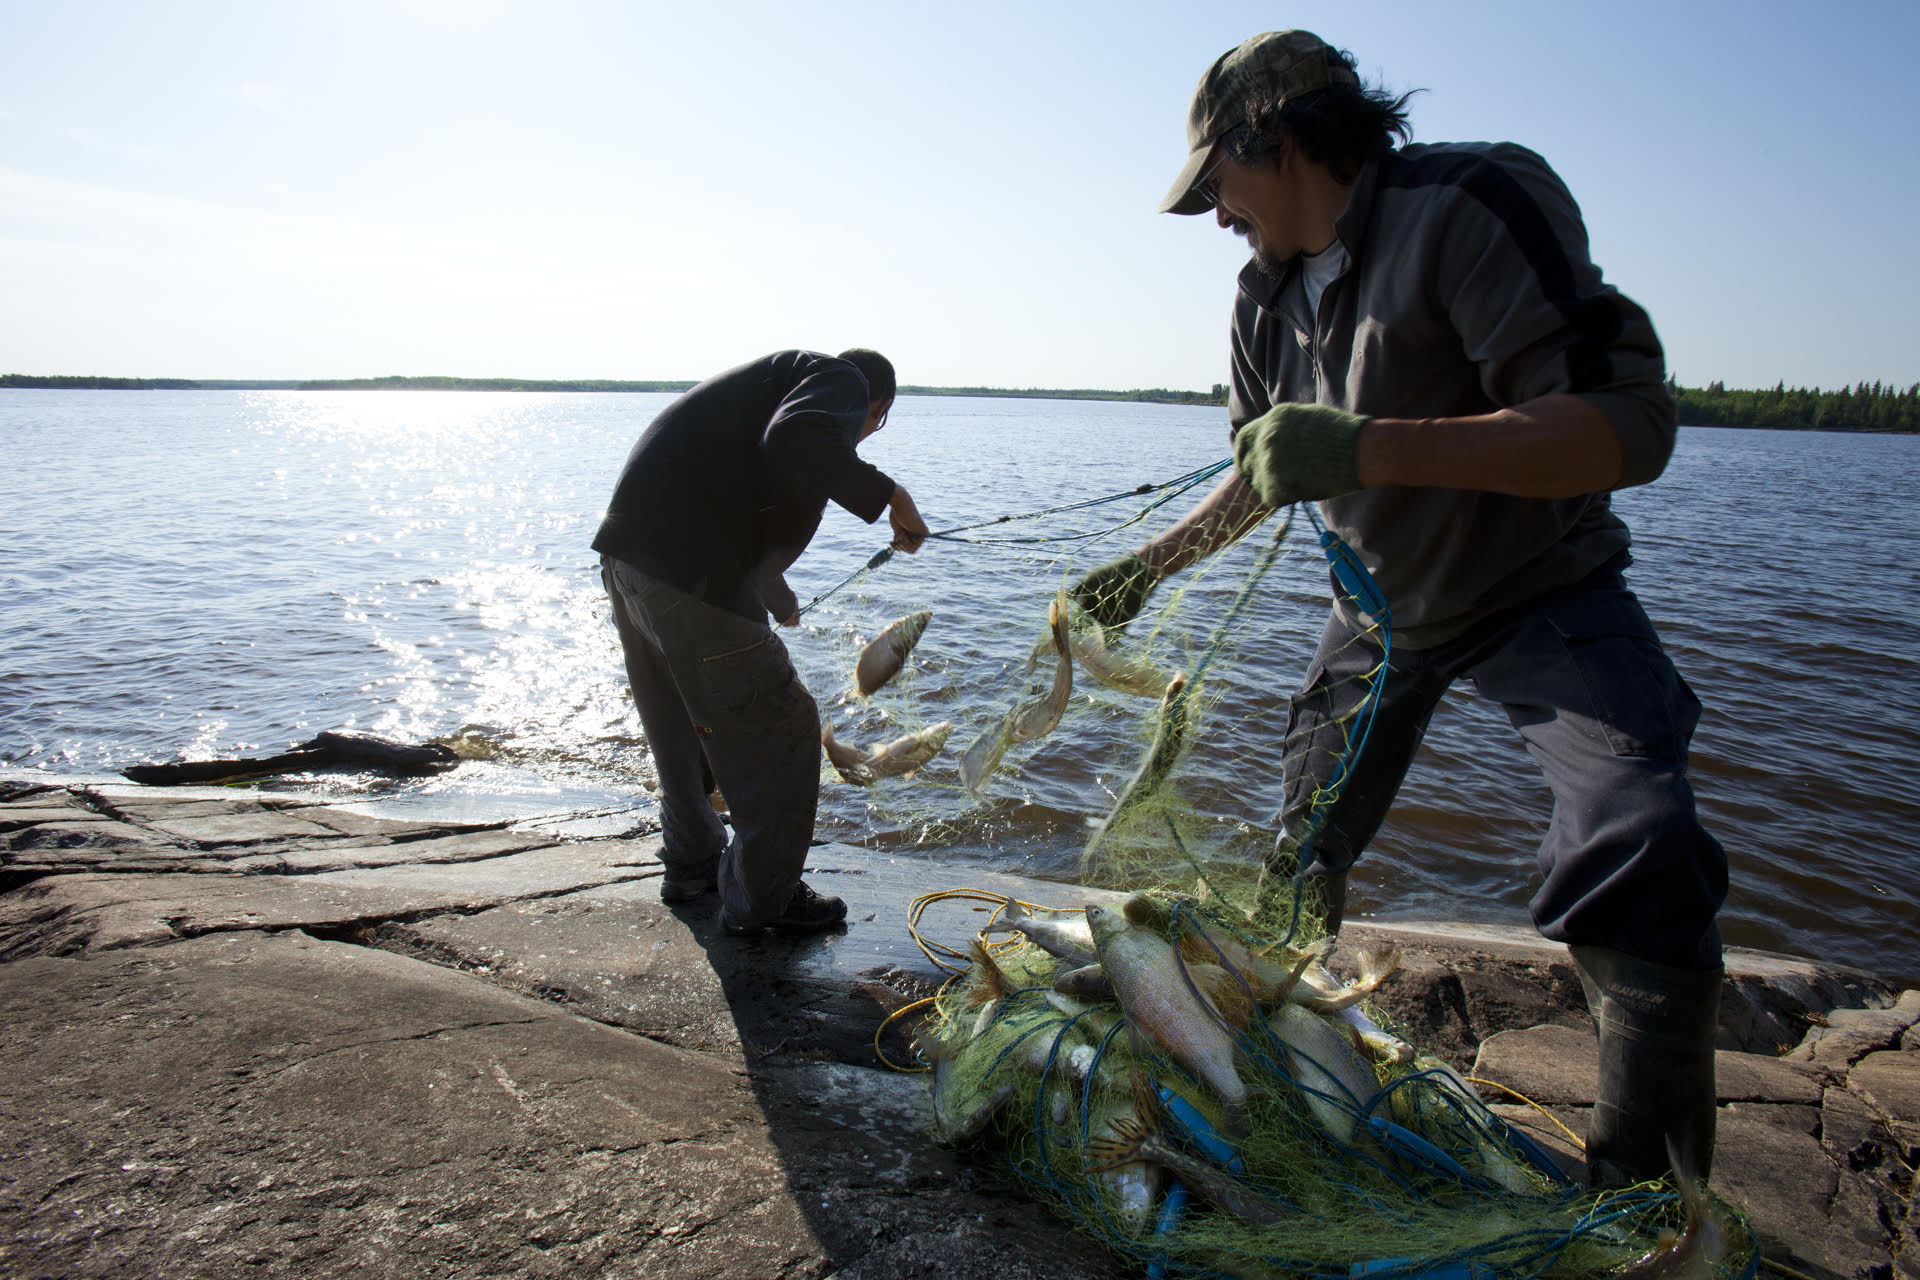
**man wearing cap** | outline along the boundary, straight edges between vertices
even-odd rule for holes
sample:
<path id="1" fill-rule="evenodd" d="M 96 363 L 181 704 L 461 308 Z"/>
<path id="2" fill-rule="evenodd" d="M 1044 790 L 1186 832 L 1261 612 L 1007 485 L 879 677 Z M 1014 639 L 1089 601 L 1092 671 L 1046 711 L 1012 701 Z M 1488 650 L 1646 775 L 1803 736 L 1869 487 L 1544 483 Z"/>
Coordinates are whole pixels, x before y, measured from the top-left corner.
<path id="1" fill-rule="evenodd" d="M 1201 79 L 1190 108 L 1187 158 L 1162 211 L 1213 215 L 1249 243 L 1253 259 L 1240 274 L 1230 344 L 1234 472 L 1194 510 L 1135 552 L 1086 575 L 1074 594 L 1103 624 L 1122 625 L 1138 613 L 1157 582 L 1245 534 L 1272 510 L 1310 500 L 1372 572 L 1390 605 L 1391 662 L 1371 681 L 1380 650 L 1360 642 L 1369 620 L 1338 598 L 1291 714 L 1283 757 L 1285 809 L 1269 877 L 1293 875 L 1327 902 L 1329 932 L 1339 928 L 1348 869 L 1380 827 L 1442 693 L 1461 677 L 1504 706 L 1555 795 L 1531 916 L 1544 936 L 1570 945 L 1599 1028 L 1602 1080 L 1586 1143 L 1592 1181 L 1614 1186 L 1666 1173 L 1669 1141 L 1694 1176 L 1709 1172 L 1714 1124 L 1713 1044 L 1722 971 L 1716 914 L 1726 892 L 1726 856 L 1697 820 L 1685 759 L 1700 708 L 1623 579 L 1630 535 L 1610 506 L 1610 491 L 1657 478 L 1677 434 L 1660 345 L 1646 313 L 1601 280 L 1575 201 L 1542 158 L 1514 144 L 1407 145 L 1406 100 L 1361 85 L 1350 56 L 1299 30 L 1258 35 L 1218 58 Z M 1315 812 L 1315 793 L 1346 754 L 1345 726 L 1373 684 L 1381 688 L 1371 730 L 1337 800 Z"/>
<path id="2" fill-rule="evenodd" d="M 801 879 L 817 805 L 820 750 L 819 714 L 767 619 L 796 625 L 800 607 L 782 575 L 810 542 L 829 499 L 870 523 L 889 512 L 895 548 L 913 553 L 928 532 L 908 492 L 856 454 L 856 446 L 883 426 L 895 394 L 894 367 L 877 352 L 855 348 L 836 357 L 803 350 L 781 351 L 719 374 L 684 393 L 656 416 L 631 450 L 595 539 L 635 701 L 658 777 L 662 819 L 663 902 L 686 903 L 718 890 L 722 928 L 737 935 L 772 929 L 797 934 L 833 928 L 846 916 L 842 899 L 818 895 Z M 731 839 L 708 802 L 707 765 L 733 819 Z"/>

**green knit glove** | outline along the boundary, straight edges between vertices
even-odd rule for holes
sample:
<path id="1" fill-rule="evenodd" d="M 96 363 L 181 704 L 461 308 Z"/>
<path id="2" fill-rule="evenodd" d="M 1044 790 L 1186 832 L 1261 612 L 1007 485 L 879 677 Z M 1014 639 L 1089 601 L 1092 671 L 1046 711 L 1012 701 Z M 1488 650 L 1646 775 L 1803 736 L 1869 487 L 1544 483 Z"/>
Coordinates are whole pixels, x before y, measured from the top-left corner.
<path id="1" fill-rule="evenodd" d="M 1104 628 L 1121 627 L 1138 615 L 1160 578 L 1137 554 L 1130 553 L 1089 572 L 1070 592 L 1081 608 Z"/>
<path id="2" fill-rule="evenodd" d="M 1333 497 L 1361 489 L 1357 468 L 1358 436 L 1367 418 L 1324 404 L 1286 403 L 1242 425 L 1233 440 L 1235 468 L 1266 504 L 1277 509 L 1299 502 Z"/>

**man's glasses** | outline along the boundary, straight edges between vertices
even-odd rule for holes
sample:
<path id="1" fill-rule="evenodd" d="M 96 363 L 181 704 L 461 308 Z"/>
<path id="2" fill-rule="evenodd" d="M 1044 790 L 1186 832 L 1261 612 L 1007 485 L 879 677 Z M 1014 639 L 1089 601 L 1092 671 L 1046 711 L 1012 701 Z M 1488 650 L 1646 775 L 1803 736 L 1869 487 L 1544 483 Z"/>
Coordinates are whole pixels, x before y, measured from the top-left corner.
<path id="1" fill-rule="evenodd" d="M 1192 185 L 1190 190 L 1205 199 L 1209 206 L 1217 205 L 1219 194 L 1219 171 L 1227 156 L 1226 148 L 1221 147 L 1214 161 L 1207 169 Z"/>

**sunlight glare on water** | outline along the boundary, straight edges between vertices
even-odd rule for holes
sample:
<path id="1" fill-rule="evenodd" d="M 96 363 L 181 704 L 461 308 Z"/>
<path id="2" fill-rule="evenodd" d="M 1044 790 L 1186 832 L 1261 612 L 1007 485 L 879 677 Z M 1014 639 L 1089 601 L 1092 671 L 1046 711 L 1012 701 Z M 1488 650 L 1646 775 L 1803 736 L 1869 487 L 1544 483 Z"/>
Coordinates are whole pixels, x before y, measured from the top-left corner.
<path id="1" fill-rule="evenodd" d="M 99 777 L 137 761 L 266 754 L 332 727 L 456 743 L 468 762 L 434 780 L 317 777 L 307 783 L 331 795 L 380 796 L 477 817 L 648 805 L 649 770 L 589 540 L 627 449 L 668 395 L 284 392 L 0 392 L 0 431 L 17 473 L 1 516 L 1 765 L 8 775 Z M 1920 508 L 1909 496 L 1920 440 L 1689 428 L 1665 477 L 1616 499 L 1637 534 L 1632 581 L 1706 708 L 1692 766 L 1703 814 L 1728 847 L 1736 882 L 1724 920 L 1728 940 L 1920 976 L 1920 927 L 1912 911 L 1920 806 L 1920 683 L 1910 620 L 1920 599 Z M 1071 572 L 1054 548 L 936 543 L 856 580 L 782 635 L 835 733 L 866 745 L 945 719 L 957 725 L 946 752 L 913 779 L 856 789 L 825 775 L 819 835 L 1069 878 L 1088 830 L 1138 762 L 1150 728 L 1142 703 L 1080 681 L 1060 730 L 1010 757 L 980 804 L 956 783 L 957 753 L 1022 690 L 1049 600 Z M 906 397 L 863 452 L 910 489 L 936 530 L 1131 489 L 1223 459 L 1228 445 L 1218 409 L 1082 402 Z M 1392 817 L 1355 873 L 1356 914 L 1524 922 L 1549 798 L 1502 713 L 1461 687 L 1447 695 Z M 1179 783 L 1186 801 L 1218 824 L 1218 856 L 1255 858 L 1272 837 L 1279 732 L 1325 611 L 1325 570 L 1307 549 L 1284 557 L 1256 594 L 1208 683 L 1206 728 Z M 1193 664 L 1267 531 L 1155 596 L 1180 599 L 1181 633 L 1162 636 L 1170 663 Z M 830 507 L 813 547 L 789 576 L 803 603 L 839 583 L 886 542 L 885 533 Z M 894 618 L 923 607 L 936 617 L 900 680 L 864 702 L 848 689 L 858 646 Z M 1137 527 L 1075 545 L 1079 570 L 1126 550 L 1200 496 L 1191 492 Z"/>

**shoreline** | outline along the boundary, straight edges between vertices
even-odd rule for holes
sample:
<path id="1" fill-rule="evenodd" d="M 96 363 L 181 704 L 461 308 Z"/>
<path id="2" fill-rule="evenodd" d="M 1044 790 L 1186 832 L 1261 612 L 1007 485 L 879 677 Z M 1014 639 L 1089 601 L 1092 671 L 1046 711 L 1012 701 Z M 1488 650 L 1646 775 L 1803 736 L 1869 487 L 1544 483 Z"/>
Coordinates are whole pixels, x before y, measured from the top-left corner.
<path id="1" fill-rule="evenodd" d="M 792 942 L 720 935 L 709 903 L 663 907 L 657 834 L 573 829 L 566 820 L 450 824 L 372 817 L 296 795 L 5 784 L 0 794 L 0 976 L 11 1034 L 0 1049 L 10 1176 L 0 1259 L 19 1272 L 118 1277 L 177 1267 L 196 1274 L 856 1275 L 874 1280 L 920 1274 L 931 1237 L 954 1274 L 1045 1274 L 1070 1280 L 1131 1274 L 982 1163 L 936 1147 L 927 1136 L 925 1081 L 881 1066 L 910 1052 L 884 1019 L 943 979 L 904 928 L 910 902 L 942 886 L 1058 901 L 1068 886 L 837 844 L 813 849 L 808 877 L 850 902 L 846 933 Z M 1903 1172 L 1920 1142 L 1920 996 L 1865 972 L 1732 949 L 1720 1026 L 1721 1138 L 1713 1184 L 1768 1237 L 1769 1255 L 1810 1276 L 1863 1276 L 1920 1259 Z M 1392 941 L 1406 957 L 1373 1002 L 1415 1043 L 1469 1074 L 1526 1095 L 1578 1134 L 1597 1074 L 1590 1023 L 1566 951 L 1524 929 L 1406 922 L 1349 925 L 1334 965 L 1347 972 L 1360 946 Z M 1574 1169 L 1579 1151 L 1533 1108 L 1493 1104 Z M 923 920 L 928 935 L 958 945 L 982 918 L 961 902 Z"/>
<path id="2" fill-rule="evenodd" d="M 1669 385 L 1685 426 L 1884 435 L 1920 435 L 1920 382 L 1904 390 L 1877 383 L 1829 392 L 1816 388 L 1728 389 L 1718 382 L 1701 389 Z M 621 393 L 679 393 L 697 384 L 694 380 L 529 379 L 399 375 L 353 379 L 192 379 L 10 374 L 0 375 L 0 389 L 87 390 L 213 390 L 550 392 L 588 394 Z M 1168 389 L 1062 389 L 973 386 L 944 387 L 902 384 L 898 394 L 912 396 L 1064 400 L 1225 407 L 1226 387 L 1218 384 L 1209 392 Z M 1872 406 L 1863 413 L 1851 404 L 1854 397 Z"/>

